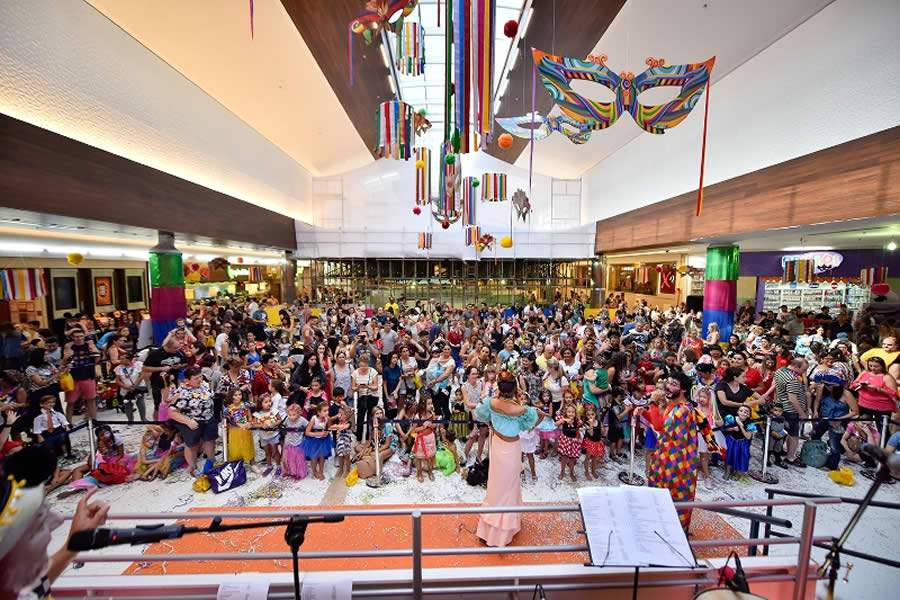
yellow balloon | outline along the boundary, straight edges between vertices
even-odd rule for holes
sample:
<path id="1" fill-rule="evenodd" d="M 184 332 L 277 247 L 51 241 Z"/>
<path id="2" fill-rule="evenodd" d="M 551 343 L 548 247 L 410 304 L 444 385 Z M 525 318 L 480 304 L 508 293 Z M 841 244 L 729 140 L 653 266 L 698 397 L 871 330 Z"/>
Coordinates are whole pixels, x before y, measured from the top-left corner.
<path id="1" fill-rule="evenodd" d="M 79 253 L 69 253 L 66 258 L 68 263 L 72 265 L 79 265 L 84 261 L 84 257 Z"/>
<path id="2" fill-rule="evenodd" d="M 425 164 L 424 160 L 417 160 L 415 164 L 416 168 L 420 170 L 424 169 L 425 168 Z"/>
<path id="3" fill-rule="evenodd" d="M 507 249 L 512 247 L 513 245 L 513 240 L 511 236 L 504 236 L 500 241 L 500 246 Z"/>

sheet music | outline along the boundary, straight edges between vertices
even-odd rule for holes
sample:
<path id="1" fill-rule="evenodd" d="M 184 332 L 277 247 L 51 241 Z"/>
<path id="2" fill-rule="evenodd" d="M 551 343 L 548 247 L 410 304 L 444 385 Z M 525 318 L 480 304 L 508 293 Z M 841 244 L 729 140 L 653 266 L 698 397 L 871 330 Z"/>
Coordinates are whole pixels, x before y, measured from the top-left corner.
<path id="1" fill-rule="evenodd" d="M 269 582 L 263 579 L 246 581 L 238 580 L 226 581 L 220 584 L 217 593 L 217 600 L 266 600 L 268 596 Z"/>
<path id="2" fill-rule="evenodd" d="M 303 575 L 301 590 L 301 600 L 351 600 L 352 596 L 352 579 L 350 578 L 328 573 L 308 572 Z"/>
<path id="3" fill-rule="evenodd" d="M 578 490 L 592 564 L 596 566 L 643 566 L 694 567 L 696 563 L 668 490 L 656 488 L 623 487 L 617 488 L 591 487 Z"/>

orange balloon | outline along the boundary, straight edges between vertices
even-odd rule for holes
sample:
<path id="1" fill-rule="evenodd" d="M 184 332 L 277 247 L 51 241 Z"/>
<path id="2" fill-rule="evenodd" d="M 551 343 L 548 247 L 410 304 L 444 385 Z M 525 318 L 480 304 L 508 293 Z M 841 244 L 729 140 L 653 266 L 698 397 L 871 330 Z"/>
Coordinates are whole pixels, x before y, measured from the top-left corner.
<path id="1" fill-rule="evenodd" d="M 501 149 L 507 149 L 511 147 L 513 143 L 513 138 L 511 134 L 507 133 L 502 133 L 498 138 L 498 144 Z"/>

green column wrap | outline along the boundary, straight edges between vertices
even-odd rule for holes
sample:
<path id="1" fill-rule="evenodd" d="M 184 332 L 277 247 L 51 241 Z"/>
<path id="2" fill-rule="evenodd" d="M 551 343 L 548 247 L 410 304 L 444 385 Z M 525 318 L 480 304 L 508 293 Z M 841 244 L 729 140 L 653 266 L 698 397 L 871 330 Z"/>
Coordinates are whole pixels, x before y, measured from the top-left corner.
<path id="1" fill-rule="evenodd" d="M 711 247 L 707 249 L 707 258 L 705 276 L 705 280 L 738 280 L 739 274 L 740 250 L 738 246 L 725 246 L 721 247 Z"/>
<path id="2" fill-rule="evenodd" d="M 152 288 L 176 287 L 184 287 L 184 277 L 182 257 L 180 253 L 157 253 L 151 252 L 149 256 L 149 266 L 151 285 Z"/>

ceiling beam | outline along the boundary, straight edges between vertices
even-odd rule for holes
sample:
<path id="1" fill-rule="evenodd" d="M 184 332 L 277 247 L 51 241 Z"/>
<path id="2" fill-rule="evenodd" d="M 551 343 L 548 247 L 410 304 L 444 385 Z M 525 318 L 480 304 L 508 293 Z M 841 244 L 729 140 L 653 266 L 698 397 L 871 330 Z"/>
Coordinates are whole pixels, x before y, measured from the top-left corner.
<path id="1" fill-rule="evenodd" d="M 348 67 L 348 27 L 350 22 L 358 16 L 366 3 L 361 0 L 334 0 L 322 1 L 300 0 L 282 0 L 283 5 L 311 52 L 363 141 L 373 154 L 376 138 L 376 124 L 375 115 L 378 104 L 394 98 L 388 79 L 390 74 L 380 55 L 381 36 L 375 36 L 372 44 L 367 47 L 361 35 L 353 35 L 354 85 L 350 85 Z"/>
<path id="2" fill-rule="evenodd" d="M 626 0 L 533 0 L 532 7 L 534 11 L 527 30 L 517 49 L 519 57 L 509 75 L 509 83 L 495 116 L 503 117 L 523 115 L 531 111 L 531 74 L 532 60 L 529 49 L 535 47 L 553 54 L 571 57 L 584 57 L 592 51 L 624 4 Z M 487 153 L 513 164 L 528 145 L 528 140 L 514 137 L 512 146 L 504 150 L 495 143 L 487 147 Z M 553 106 L 552 99 L 538 82 L 535 107 L 539 113 L 546 115 Z M 495 124 L 495 137 L 504 130 Z M 522 57 L 523 47 L 526 53 Z"/>

